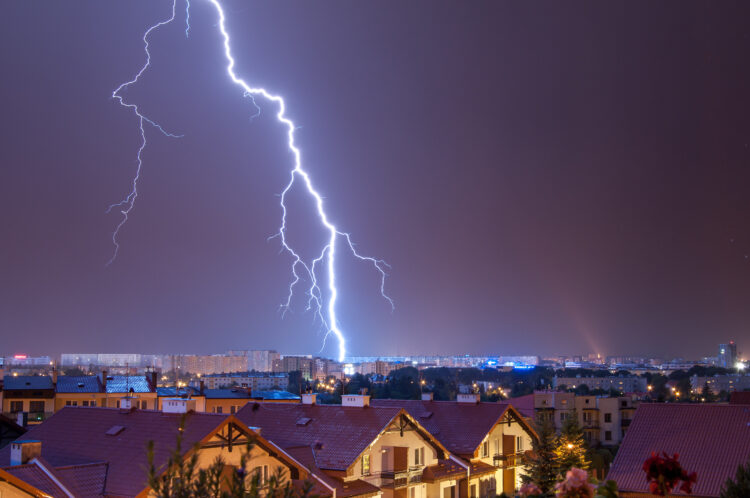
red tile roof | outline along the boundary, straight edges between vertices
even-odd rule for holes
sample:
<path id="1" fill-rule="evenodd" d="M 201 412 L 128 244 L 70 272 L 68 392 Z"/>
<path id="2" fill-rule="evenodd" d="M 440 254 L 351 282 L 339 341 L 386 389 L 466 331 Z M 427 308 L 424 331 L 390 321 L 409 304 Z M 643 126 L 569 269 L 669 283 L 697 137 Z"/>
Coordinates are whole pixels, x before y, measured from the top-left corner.
<path id="1" fill-rule="evenodd" d="M 648 493 L 648 485 L 642 468 L 643 462 L 654 452 L 678 453 L 681 464 L 688 472 L 697 472 L 697 481 L 693 489 L 693 496 L 719 496 L 720 489 L 726 479 L 735 475 L 738 465 L 746 463 L 750 457 L 750 407 L 742 405 L 696 404 L 662 404 L 642 403 L 637 409 L 633 420 L 617 453 L 607 478 L 615 480 L 620 490 L 637 493 Z"/>
<path id="2" fill-rule="evenodd" d="M 108 468 L 108 463 L 93 463 L 91 464 L 57 467 L 54 471 L 64 479 L 66 484 L 69 483 L 77 498 L 99 497 L 104 494 Z"/>
<path id="3" fill-rule="evenodd" d="M 509 403 L 467 403 L 451 401 L 431 401 L 411 400 L 375 399 L 370 401 L 372 406 L 386 407 L 403 407 L 420 424 L 445 446 L 450 452 L 470 459 L 485 437 L 509 410 L 516 413 Z"/>
<path id="4" fill-rule="evenodd" d="M 380 493 L 380 489 L 362 480 L 344 481 L 346 473 L 341 471 L 326 471 L 318 468 L 312 448 L 308 446 L 288 448 L 285 451 L 292 456 L 295 460 L 311 470 L 316 477 L 330 488 L 336 488 L 336 497 L 368 496 Z M 323 493 L 330 494 L 330 490 L 321 486 L 320 489 L 313 490 L 314 495 Z"/>
<path id="5" fill-rule="evenodd" d="M 312 448 L 314 458 L 318 468 L 329 470 L 346 470 L 378 435 L 398 416 L 401 410 L 397 407 L 344 407 L 340 405 L 317 405 L 253 402 L 247 404 L 236 414 L 237 418 L 250 427 L 260 428 L 260 434 L 284 449 L 303 446 Z"/>
<path id="6" fill-rule="evenodd" d="M 24 464 L 3 469 L 8 473 L 54 498 L 68 498 L 68 496 L 41 467 L 35 464 Z"/>
<path id="7" fill-rule="evenodd" d="M 31 427 L 23 438 L 42 441 L 42 456 L 54 468 L 85 465 L 95 463 L 108 462 L 104 493 L 121 496 L 132 496 L 146 488 L 146 444 L 150 439 L 155 442 L 155 462 L 158 466 L 166 462 L 170 453 L 174 448 L 181 415 L 164 413 L 156 411 L 123 411 L 111 408 L 66 407 L 56 413 L 42 424 Z M 226 415 L 192 413 L 186 416 L 183 447 L 188 448 L 208 435 L 226 419 Z M 96 480 L 102 475 L 102 468 L 92 467 L 79 470 L 65 469 L 58 470 L 70 481 L 87 490 L 97 486 Z M 10 462 L 10 445 L 0 450 L 0 466 L 8 466 Z M 106 434 L 109 429 L 117 424 L 125 428 L 114 437 Z"/>
<path id="8" fill-rule="evenodd" d="M 423 471 L 422 478 L 423 482 L 431 483 L 446 479 L 456 479 L 466 475 L 467 469 L 456 462 L 452 460 L 439 460 L 437 464 L 425 467 Z"/>

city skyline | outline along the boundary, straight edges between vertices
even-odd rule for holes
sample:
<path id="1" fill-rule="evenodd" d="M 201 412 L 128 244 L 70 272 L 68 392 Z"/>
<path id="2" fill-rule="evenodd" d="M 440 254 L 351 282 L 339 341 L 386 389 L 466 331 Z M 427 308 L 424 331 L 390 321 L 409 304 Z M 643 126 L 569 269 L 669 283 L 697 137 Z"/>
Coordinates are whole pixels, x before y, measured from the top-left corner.
<path id="1" fill-rule="evenodd" d="M 435 353 L 501 351 L 519 354 L 653 354 L 699 358 L 714 350 L 718 338 L 750 341 L 750 246 L 748 180 L 750 85 L 744 17 L 734 9 L 708 9 L 695 2 L 677 10 L 664 5 L 576 10 L 565 6 L 497 5 L 470 8 L 419 3 L 392 12 L 375 6 L 322 3 L 315 6 L 255 5 L 227 2 L 239 70 L 284 95 L 298 128 L 300 144 L 337 223 L 351 229 L 358 245 L 393 265 L 385 286 L 397 305 L 394 313 L 379 295 L 377 275 L 342 259 L 341 321 L 353 355 L 391 355 L 428 348 Z M 6 179 L 0 186 L 0 219 L 7 235 L 1 248 L 0 316 L 6 354 L 74 350 L 111 351 L 219 351 L 244 347 L 318 351 L 324 335 L 300 298 L 283 320 L 277 310 L 287 292 L 289 261 L 269 237 L 278 230 L 278 200 L 289 165 L 282 131 L 265 113 L 250 122 L 250 107 L 225 78 L 220 42 L 207 5 L 198 3 L 189 39 L 176 24 L 155 34 L 150 48 L 158 64 L 128 93 L 182 139 L 153 138 L 145 158 L 141 199 L 121 237 L 122 251 L 114 265 L 106 267 L 115 220 L 105 208 L 124 194 L 132 176 L 138 137 L 133 121 L 109 96 L 143 62 L 142 31 L 169 12 L 170 2 L 140 2 L 118 7 L 89 1 L 73 5 L 12 4 L 2 23 L 3 94 L 9 95 L 3 127 Z"/>

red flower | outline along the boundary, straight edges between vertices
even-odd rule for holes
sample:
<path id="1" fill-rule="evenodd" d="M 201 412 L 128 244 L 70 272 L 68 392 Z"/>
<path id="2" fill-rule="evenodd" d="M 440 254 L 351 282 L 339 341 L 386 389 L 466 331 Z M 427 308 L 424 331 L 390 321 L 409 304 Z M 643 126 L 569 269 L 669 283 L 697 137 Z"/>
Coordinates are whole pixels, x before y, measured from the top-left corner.
<path id="1" fill-rule="evenodd" d="M 643 469 L 646 474 L 646 478 L 649 483 L 649 491 L 653 494 L 660 496 L 664 496 L 676 489 L 679 483 L 679 490 L 687 494 L 692 493 L 692 487 L 697 479 L 697 474 L 693 472 L 689 474 L 681 466 L 678 460 L 680 456 L 676 453 L 671 457 L 663 451 L 661 456 L 654 452 L 652 452 L 651 456 L 643 462 Z"/>

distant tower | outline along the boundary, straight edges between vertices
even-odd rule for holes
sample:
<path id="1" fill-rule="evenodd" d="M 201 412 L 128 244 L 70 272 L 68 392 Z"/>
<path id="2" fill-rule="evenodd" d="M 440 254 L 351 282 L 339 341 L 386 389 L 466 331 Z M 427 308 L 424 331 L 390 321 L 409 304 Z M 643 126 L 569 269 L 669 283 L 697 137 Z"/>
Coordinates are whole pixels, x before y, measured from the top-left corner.
<path id="1" fill-rule="evenodd" d="M 737 362 L 737 350 L 736 345 L 734 341 L 731 341 L 727 344 L 719 344 L 719 347 L 717 359 L 718 366 L 726 368 L 734 368 Z"/>

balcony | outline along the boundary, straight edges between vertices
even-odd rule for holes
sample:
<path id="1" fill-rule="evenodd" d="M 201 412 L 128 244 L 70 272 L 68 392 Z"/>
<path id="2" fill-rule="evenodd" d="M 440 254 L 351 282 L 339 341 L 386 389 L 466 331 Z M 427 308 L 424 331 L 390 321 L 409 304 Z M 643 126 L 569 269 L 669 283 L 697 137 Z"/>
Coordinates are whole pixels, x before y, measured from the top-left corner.
<path id="1" fill-rule="evenodd" d="M 424 466 L 413 466 L 406 470 L 392 471 L 385 471 L 381 472 L 380 477 L 383 479 L 393 479 L 393 488 L 400 488 L 408 486 L 407 485 L 421 482 L 423 470 Z"/>
<path id="2" fill-rule="evenodd" d="M 493 456 L 493 464 L 497 467 L 504 469 L 512 469 L 522 465 L 522 461 L 523 453 L 514 453 L 516 454 L 503 455 L 497 454 Z"/>

